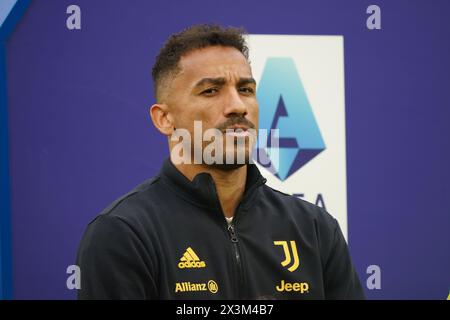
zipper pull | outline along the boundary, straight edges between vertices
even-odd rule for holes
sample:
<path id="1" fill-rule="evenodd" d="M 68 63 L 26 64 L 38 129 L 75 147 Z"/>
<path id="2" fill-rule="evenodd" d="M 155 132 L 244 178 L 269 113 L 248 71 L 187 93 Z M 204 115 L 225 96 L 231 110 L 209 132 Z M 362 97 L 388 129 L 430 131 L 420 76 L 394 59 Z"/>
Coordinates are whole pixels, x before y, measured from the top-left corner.
<path id="1" fill-rule="evenodd" d="M 231 240 L 233 243 L 237 243 L 238 241 L 238 239 L 235 232 L 233 224 L 232 226 L 231 224 L 228 228 L 228 229 L 230 236 Z"/>

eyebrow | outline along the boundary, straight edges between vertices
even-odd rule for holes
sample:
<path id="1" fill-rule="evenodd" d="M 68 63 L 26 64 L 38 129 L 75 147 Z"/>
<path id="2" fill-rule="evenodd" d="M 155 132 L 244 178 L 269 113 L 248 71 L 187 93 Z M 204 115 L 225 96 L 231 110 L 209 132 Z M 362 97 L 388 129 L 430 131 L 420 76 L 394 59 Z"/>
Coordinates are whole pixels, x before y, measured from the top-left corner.
<path id="1" fill-rule="evenodd" d="M 226 83 L 226 79 L 223 77 L 219 77 L 217 78 L 204 78 L 200 80 L 195 84 L 194 88 L 203 87 L 201 86 L 208 85 L 213 85 L 222 86 Z M 237 86 L 241 86 L 247 84 L 256 84 L 256 82 L 254 78 L 250 77 L 248 78 L 240 78 L 237 84 Z"/>
<path id="2" fill-rule="evenodd" d="M 253 84 L 256 85 L 256 80 L 254 78 L 250 77 L 248 78 L 240 78 L 237 85 L 240 86 L 249 84 Z"/>

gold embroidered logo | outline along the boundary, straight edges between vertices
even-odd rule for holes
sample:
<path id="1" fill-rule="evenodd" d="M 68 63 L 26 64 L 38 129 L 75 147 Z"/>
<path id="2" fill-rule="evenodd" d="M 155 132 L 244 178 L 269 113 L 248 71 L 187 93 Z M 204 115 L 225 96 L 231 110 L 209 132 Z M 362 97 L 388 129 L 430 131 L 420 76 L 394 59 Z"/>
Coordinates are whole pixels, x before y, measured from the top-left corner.
<path id="1" fill-rule="evenodd" d="M 214 294 L 218 292 L 218 287 L 217 283 L 213 280 L 209 280 L 207 286 L 208 284 L 208 290 L 212 293 Z"/>
<path id="2" fill-rule="evenodd" d="M 207 267 L 205 262 L 200 260 L 200 259 L 190 246 L 188 247 L 183 255 L 180 259 L 180 263 L 179 261 L 178 266 L 180 269 L 191 268 L 203 268 Z"/>
<path id="3" fill-rule="evenodd" d="M 284 281 L 286 280 L 281 280 L 281 281 L 280 285 L 276 286 L 276 290 L 279 292 L 283 292 L 284 291 L 289 292 L 293 291 L 294 292 L 298 292 L 302 294 L 304 293 L 308 293 L 309 291 L 309 284 L 306 282 L 297 282 L 291 283 Z"/>
<path id="4" fill-rule="evenodd" d="M 203 283 L 181 282 L 179 282 L 175 283 L 175 293 L 184 292 L 202 292 L 208 291 L 212 293 L 213 294 L 217 293 L 219 289 L 217 283 L 213 280 L 209 280 L 207 283 L 203 282 Z"/>
<path id="5" fill-rule="evenodd" d="M 289 248 L 289 245 L 287 241 L 274 241 L 274 245 L 283 247 L 285 258 L 280 264 L 284 267 L 288 266 L 291 262 L 291 256 Z M 295 271 L 299 266 L 299 258 L 297 248 L 295 241 L 290 241 L 290 246 L 292 253 L 293 261 L 292 265 L 288 268 L 286 269 L 291 272 Z"/>

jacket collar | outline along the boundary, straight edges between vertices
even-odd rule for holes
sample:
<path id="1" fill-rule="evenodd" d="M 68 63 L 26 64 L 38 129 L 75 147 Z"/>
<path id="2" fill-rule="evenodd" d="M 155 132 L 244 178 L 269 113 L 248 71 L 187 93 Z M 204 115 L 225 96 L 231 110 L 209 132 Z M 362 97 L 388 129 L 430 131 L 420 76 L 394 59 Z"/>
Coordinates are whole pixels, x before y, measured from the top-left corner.
<path id="1" fill-rule="evenodd" d="M 160 175 L 163 180 L 169 187 L 172 191 L 176 193 L 187 201 L 199 206 L 220 209 L 220 203 L 217 195 L 214 181 L 210 174 L 205 172 L 197 174 L 192 181 L 185 177 L 173 164 L 168 157 L 164 162 L 161 170 Z M 258 190 L 266 181 L 254 163 L 247 166 L 247 175 L 245 191 L 241 204 L 244 207 L 248 207 L 254 200 Z"/>

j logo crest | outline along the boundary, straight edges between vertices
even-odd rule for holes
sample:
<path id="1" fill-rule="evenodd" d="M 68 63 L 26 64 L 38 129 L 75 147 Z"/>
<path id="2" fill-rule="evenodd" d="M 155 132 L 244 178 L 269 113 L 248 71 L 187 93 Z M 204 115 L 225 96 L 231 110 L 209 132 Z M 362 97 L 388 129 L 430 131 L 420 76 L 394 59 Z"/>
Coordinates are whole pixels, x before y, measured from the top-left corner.
<path id="1" fill-rule="evenodd" d="M 284 251 L 285 259 L 280 264 L 284 267 L 288 266 L 291 262 L 291 255 L 290 251 L 292 251 L 293 262 L 292 264 L 287 270 L 291 272 L 295 271 L 299 266 L 299 258 L 297 248 L 295 241 L 290 241 L 289 243 L 286 241 L 274 241 L 274 245 L 277 246 L 282 246 Z"/>

